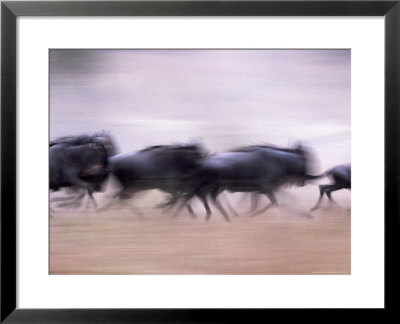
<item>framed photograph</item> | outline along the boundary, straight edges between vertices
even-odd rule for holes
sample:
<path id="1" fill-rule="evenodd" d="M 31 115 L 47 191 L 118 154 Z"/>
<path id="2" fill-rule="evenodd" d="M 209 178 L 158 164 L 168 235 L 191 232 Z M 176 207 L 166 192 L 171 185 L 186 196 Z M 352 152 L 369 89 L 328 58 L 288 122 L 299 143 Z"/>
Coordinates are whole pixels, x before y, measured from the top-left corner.
<path id="1" fill-rule="evenodd" d="M 78 323 L 95 322 L 227 322 L 264 315 L 270 310 L 357 309 L 394 310 L 393 294 L 398 282 L 393 263 L 398 244 L 399 56 L 399 1 L 209 1 L 158 1 L 94 2 L 66 1 L 29 2 L 3 1 L 1 8 L 2 39 L 1 178 L 1 320 L 7 323 L 32 322 Z"/>

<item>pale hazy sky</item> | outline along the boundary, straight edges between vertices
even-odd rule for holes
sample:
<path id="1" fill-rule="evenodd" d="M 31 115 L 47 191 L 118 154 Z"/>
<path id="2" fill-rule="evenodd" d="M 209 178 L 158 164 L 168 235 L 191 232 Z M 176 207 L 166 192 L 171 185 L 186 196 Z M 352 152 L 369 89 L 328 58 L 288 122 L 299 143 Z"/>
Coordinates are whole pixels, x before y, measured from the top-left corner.
<path id="1" fill-rule="evenodd" d="M 105 129 L 113 133 L 121 151 L 125 152 L 140 149 L 147 145 L 168 144 L 202 138 L 206 146 L 213 151 L 222 151 L 239 145 L 266 142 L 285 146 L 295 139 L 305 140 L 321 154 L 338 163 L 350 161 L 351 89 L 351 50 L 50 50 L 50 138 L 72 134 L 89 133 L 94 130 Z"/>

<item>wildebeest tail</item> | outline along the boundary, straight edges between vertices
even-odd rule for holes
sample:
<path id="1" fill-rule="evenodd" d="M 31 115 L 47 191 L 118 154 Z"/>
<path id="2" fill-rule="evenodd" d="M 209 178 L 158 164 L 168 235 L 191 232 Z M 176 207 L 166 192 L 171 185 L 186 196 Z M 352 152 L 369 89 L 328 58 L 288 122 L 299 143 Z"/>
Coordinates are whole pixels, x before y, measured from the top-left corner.
<path id="1" fill-rule="evenodd" d="M 322 173 L 323 174 L 315 175 L 307 175 L 305 176 L 305 180 L 314 180 L 322 178 L 329 175 L 329 174 L 331 170 L 329 170 Z"/>

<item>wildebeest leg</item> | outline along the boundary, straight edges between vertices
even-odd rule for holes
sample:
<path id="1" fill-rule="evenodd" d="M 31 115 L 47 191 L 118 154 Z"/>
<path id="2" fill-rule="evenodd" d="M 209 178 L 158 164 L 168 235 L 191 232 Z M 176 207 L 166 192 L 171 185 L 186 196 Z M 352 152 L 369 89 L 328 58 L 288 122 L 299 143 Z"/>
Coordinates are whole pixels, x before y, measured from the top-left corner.
<path id="1" fill-rule="evenodd" d="M 323 185 L 319 185 L 319 187 L 320 195 L 316 204 L 310 211 L 311 212 L 315 210 L 319 207 L 320 204 L 322 199 L 325 192 L 325 187 L 327 186 Z"/>
<path id="2" fill-rule="evenodd" d="M 166 208 L 164 208 L 163 213 L 164 213 L 170 210 L 177 204 L 178 204 L 179 200 L 182 200 L 182 204 L 180 204 L 173 215 L 175 217 L 177 217 L 182 208 L 186 206 L 187 209 L 191 216 L 194 218 L 197 216 L 193 210 L 193 209 L 190 204 L 189 200 L 191 200 L 184 197 L 179 197 L 179 196 L 173 199 L 173 204 L 171 204 Z M 167 203 L 171 203 L 172 199 L 171 200 Z"/>
<path id="3" fill-rule="evenodd" d="M 347 214 L 348 216 L 351 215 L 351 207 L 347 209 Z M 351 188 L 345 188 L 350 191 L 351 191 Z"/>
<path id="4" fill-rule="evenodd" d="M 344 187 L 342 183 L 336 183 L 332 185 L 319 185 L 320 195 L 318 200 L 316 204 L 310 211 L 312 211 L 316 210 L 319 206 L 323 197 L 324 194 L 326 194 L 328 198 L 331 203 L 337 203 L 332 199 L 331 194 L 334 190 L 335 191 L 345 188 Z"/>
<path id="5" fill-rule="evenodd" d="M 156 205 L 156 208 L 162 208 L 162 211 L 160 211 L 164 214 L 168 212 L 177 204 L 179 199 L 177 198 L 173 198 L 167 202 Z"/>
<path id="6" fill-rule="evenodd" d="M 183 200 L 183 204 L 179 206 L 177 210 L 174 214 L 174 217 L 176 217 L 180 211 L 181 211 L 183 207 L 186 207 L 188 211 L 191 216 L 191 217 L 195 218 L 197 216 L 193 210 L 193 208 L 191 206 L 189 201 L 184 199 Z M 170 207 L 169 209 L 171 209 Z"/>
<path id="7" fill-rule="evenodd" d="M 162 214 L 163 213 L 165 213 L 169 211 L 174 208 L 180 199 L 183 199 L 184 201 L 184 205 L 187 207 L 188 211 L 192 217 L 196 217 L 197 216 L 193 210 L 193 209 L 191 206 L 189 201 L 182 198 L 183 197 L 177 194 L 174 194 L 171 199 L 170 199 L 164 203 L 162 203 L 156 206 L 158 208 L 163 208 Z M 177 216 L 176 213 L 175 216 Z"/>
<path id="8" fill-rule="evenodd" d="M 187 201 L 186 206 L 188 210 L 188 211 L 193 218 L 195 218 L 197 216 L 194 212 L 189 202 L 188 203 Z"/>
<path id="9" fill-rule="evenodd" d="M 177 217 L 182 208 L 186 206 L 187 209 L 190 214 L 193 218 L 197 216 L 196 215 L 191 206 L 189 202 L 190 199 L 185 196 L 177 194 L 172 194 L 172 197 L 167 201 L 156 206 L 156 208 L 163 208 L 162 213 L 166 213 L 171 210 L 178 204 L 181 199 L 182 203 L 183 204 L 179 204 L 178 207 L 173 215 L 175 217 Z"/>
<path id="10" fill-rule="evenodd" d="M 250 209 L 249 213 L 253 214 L 255 211 L 258 205 L 259 197 L 259 195 L 260 194 L 252 192 L 254 193 L 250 193 L 251 206 Z"/>
<path id="11" fill-rule="evenodd" d="M 271 190 L 268 190 L 263 193 L 268 197 L 271 202 L 271 203 L 266 206 L 257 212 L 252 215 L 253 216 L 255 216 L 263 213 L 271 207 L 273 206 L 277 206 L 278 204 L 277 200 L 276 200 L 275 196 Z"/>
<path id="12" fill-rule="evenodd" d="M 182 201 L 180 205 L 179 205 L 175 211 L 175 212 L 173 216 L 173 217 L 177 217 L 180 212 L 183 208 L 184 207 L 185 207 L 188 201 L 191 197 L 185 196 L 186 197 L 182 197 Z"/>
<path id="13" fill-rule="evenodd" d="M 326 194 L 330 202 L 332 202 L 337 203 L 332 199 L 331 194 L 334 190 L 335 191 L 345 188 L 344 187 L 342 183 L 336 183 L 336 184 L 328 186 L 326 186 L 326 190 L 325 188 Z"/>
<path id="14" fill-rule="evenodd" d="M 226 220 L 226 221 L 230 222 L 229 216 L 228 215 L 220 203 L 217 198 L 219 192 L 218 189 L 216 189 L 212 191 L 210 195 L 211 195 L 212 200 L 215 205 L 222 214 Z M 209 219 L 208 217 L 207 220 Z"/>
<path id="15" fill-rule="evenodd" d="M 209 219 L 212 213 L 208 203 L 207 200 L 207 195 L 205 193 L 201 193 L 197 195 L 202 202 L 204 207 L 205 207 L 206 211 L 206 220 L 210 220 Z"/>
<path id="16" fill-rule="evenodd" d="M 93 192 L 90 192 L 88 193 L 89 197 L 93 203 L 96 210 L 97 208 L 98 210 L 98 206 L 93 196 Z"/>
<path id="17" fill-rule="evenodd" d="M 223 194 L 222 196 L 224 197 L 225 203 L 231 213 L 235 215 L 234 216 L 238 217 L 239 216 L 237 212 L 234 209 L 227 198 L 226 195 Z"/>
<path id="18" fill-rule="evenodd" d="M 76 177 L 72 177 L 70 180 L 71 184 L 81 188 L 85 189 L 89 192 L 94 192 L 95 190 L 93 186 L 91 184 L 84 181 Z"/>
<path id="19" fill-rule="evenodd" d="M 94 203 L 97 208 L 97 205 L 95 201 L 93 196 L 93 192 L 95 191 L 94 187 L 91 184 L 84 181 L 76 177 L 72 177 L 70 180 L 71 184 L 72 184 L 81 188 L 86 189 L 90 197 Z"/>
<path id="20" fill-rule="evenodd" d="M 196 216 L 189 202 L 193 197 L 195 195 L 191 194 L 187 194 L 177 199 L 177 201 L 178 203 L 180 199 L 182 201 L 178 206 L 173 215 L 173 217 L 175 217 L 176 218 L 184 207 L 186 206 L 188 210 L 192 217 L 194 217 Z"/>
<path id="21" fill-rule="evenodd" d="M 285 204 L 283 205 L 281 204 L 282 207 L 292 213 L 298 214 L 304 217 L 312 219 L 313 217 L 309 212 L 309 211 L 304 210 L 302 203 L 292 194 L 284 191 L 281 193 L 288 197 L 294 202 L 290 204 Z"/>
<path id="22" fill-rule="evenodd" d="M 206 210 L 207 214 L 206 219 L 210 218 L 211 212 L 206 198 L 207 194 L 207 191 L 203 189 L 199 189 L 201 190 L 195 190 L 190 193 L 186 194 L 182 197 L 181 196 L 182 203 L 179 205 L 174 214 L 174 218 L 175 216 L 176 218 L 185 205 L 188 209 L 191 214 L 191 209 L 193 213 L 192 217 L 193 216 L 194 218 L 194 213 L 189 203 L 190 200 L 196 195 L 203 204 Z"/>
<path id="23" fill-rule="evenodd" d="M 190 200 L 196 195 L 192 193 L 191 194 L 187 194 L 177 199 L 177 201 L 182 200 L 182 203 L 179 205 L 174 214 L 174 217 L 177 217 L 185 205 L 192 218 L 196 218 L 197 216 L 192 207 L 190 203 Z M 204 198 L 202 194 L 197 193 L 196 196 L 204 203 L 202 204 L 206 206 L 206 210 L 208 207 L 208 211 L 209 209 L 207 202 Z"/>
<path id="24" fill-rule="evenodd" d="M 239 205 L 242 205 L 245 201 L 247 197 L 250 197 L 250 208 L 248 212 L 246 213 L 253 213 L 254 211 L 257 207 L 258 202 L 258 198 L 259 198 L 257 194 L 254 194 L 254 197 L 252 192 L 243 192 L 242 196 L 241 197 L 238 202 Z"/>
<path id="25" fill-rule="evenodd" d="M 186 205 L 187 209 L 188 207 L 189 213 L 193 212 L 192 216 L 195 217 L 195 215 L 190 205 L 189 201 L 194 197 L 198 197 L 201 202 L 202 202 L 207 214 L 206 219 L 210 219 L 209 218 L 211 214 L 211 210 L 209 206 L 206 198 L 209 191 L 209 187 L 207 186 L 203 186 L 205 187 L 199 187 L 195 189 L 194 189 L 189 193 L 183 194 L 180 198 L 183 202 L 179 205 L 174 214 L 174 217 L 177 217 L 180 212 Z"/>
<path id="26" fill-rule="evenodd" d="M 141 210 L 132 204 L 132 199 L 134 196 L 138 191 L 138 190 L 135 191 L 131 189 L 129 191 L 125 188 L 119 192 L 115 194 L 114 194 L 113 198 L 119 197 L 119 202 L 130 208 L 136 215 L 143 219 L 145 219 L 144 214 L 140 211 Z"/>

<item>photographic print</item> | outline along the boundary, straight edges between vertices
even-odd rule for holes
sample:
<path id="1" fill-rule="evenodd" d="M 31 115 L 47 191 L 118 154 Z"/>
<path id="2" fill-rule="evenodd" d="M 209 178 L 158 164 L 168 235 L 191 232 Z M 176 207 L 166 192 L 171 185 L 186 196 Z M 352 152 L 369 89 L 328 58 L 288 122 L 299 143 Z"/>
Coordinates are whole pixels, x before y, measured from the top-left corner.
<path id="1" fill-rule="evenodd" d="M 351 51 L 347 49 L 50 49 L 49 54 L 49 231 L 50 275 L 75 274 L 151 274 L 292 275 L 351 274 Z"/>

